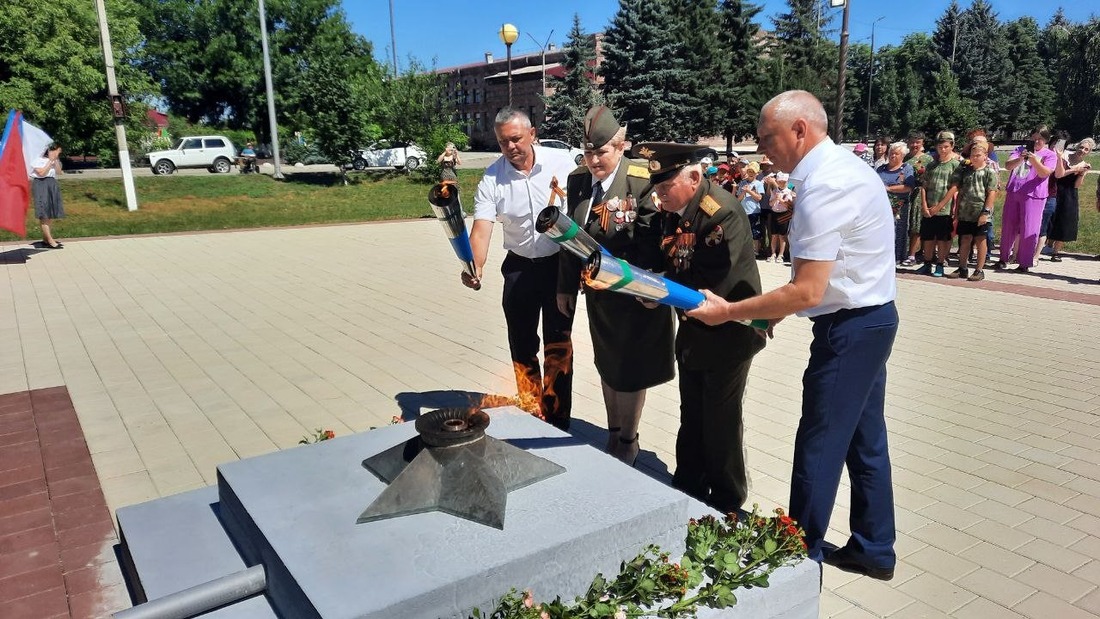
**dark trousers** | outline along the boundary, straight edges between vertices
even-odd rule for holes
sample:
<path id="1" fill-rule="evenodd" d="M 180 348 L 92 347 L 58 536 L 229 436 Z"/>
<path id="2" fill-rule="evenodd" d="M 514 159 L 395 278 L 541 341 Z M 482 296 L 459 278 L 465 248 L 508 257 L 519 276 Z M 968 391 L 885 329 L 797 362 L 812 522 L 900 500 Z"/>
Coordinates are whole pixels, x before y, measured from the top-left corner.
<path id="1" fill-rule="evenodd" d="M 822 561 L 822 543 L 828 527 L 843 467 L 847 464 L 851 487 L 850 538 L 847 545 L 871 567 L 893 567 L 896 561 L 894 504 L 884 411 L 886 367 L 898 326 L 897 312 L 892 302 L 884 305 L 841 311 L 815 318 L 809 363 L 803 379 L 803 407 L 795 442 L 789 514 L 805 529 L 809 558 Z"/>
<path id="2" fill-rule="evenodd" d="M 672 480 L 672 486 L 724 513 L 734 512 L 741 508 L 748 495 L 748 480 L 743 447 L 743 417 L 742 402 L 751 363 L 751 359 L 739 363 L 735 362 L 709 370 L 689 370 L 680 365 L 678 369 L 681 419 L 676 444 L 676 470 Z"/>
<path id="3" fill-rule="evenodd" d="M 501 271 L 504 281 L 502 304 L 507 326 L 509 345 L 520 395 L 532 394 L 538 399 L 541 414 L 547 421 L 564 430 L 569 428 L 573 371 L 573 353 L 570 339 L 573 315 L 565 316 L 557 308 L 556 297 L 559 254 L 532 260 L 509 252 L 503 263 Z M 542 322 L 542 347 L 545 371 L 541 371 L 538 356 L 540 341 L 538 330 L 540 318 Z"/>

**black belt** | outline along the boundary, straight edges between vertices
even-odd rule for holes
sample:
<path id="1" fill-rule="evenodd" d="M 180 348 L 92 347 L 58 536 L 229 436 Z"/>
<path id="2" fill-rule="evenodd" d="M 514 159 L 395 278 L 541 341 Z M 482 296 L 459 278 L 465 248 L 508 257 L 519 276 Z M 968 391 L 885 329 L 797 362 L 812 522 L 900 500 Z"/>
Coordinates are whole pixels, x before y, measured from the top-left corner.
<path id="1" fill-rule="evenodd" d="M 530 258 L 525 257 L 509 250 L 509 257 L 532 263 L 542 263 L 559 258 L 557 253 L 542 257 Z"/>

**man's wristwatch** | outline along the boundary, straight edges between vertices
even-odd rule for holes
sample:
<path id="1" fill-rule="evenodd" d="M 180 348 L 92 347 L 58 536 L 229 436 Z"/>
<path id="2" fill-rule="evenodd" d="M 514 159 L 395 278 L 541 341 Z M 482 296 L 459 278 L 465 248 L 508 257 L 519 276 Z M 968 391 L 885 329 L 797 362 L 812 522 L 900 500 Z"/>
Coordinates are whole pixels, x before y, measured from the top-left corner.
<path id="1" fill-rule="evenodd" d="M 987 208 L 983 208 L 980 212 L 980 214 L 988 215 L 993 213 L 992 212 L 991 210 Z"/>

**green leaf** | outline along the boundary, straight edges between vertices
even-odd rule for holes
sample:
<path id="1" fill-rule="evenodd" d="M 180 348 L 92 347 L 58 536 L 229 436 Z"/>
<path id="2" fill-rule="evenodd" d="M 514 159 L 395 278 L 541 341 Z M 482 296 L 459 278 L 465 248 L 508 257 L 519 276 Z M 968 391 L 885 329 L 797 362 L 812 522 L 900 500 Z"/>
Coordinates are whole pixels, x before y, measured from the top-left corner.
<path id="1" fill-rule="evenodd" d="M 774 554 L 778 546 L 775 540 L 771 538 L 767 538 L 764 543 L 764 550 L 766 554 Z"/>

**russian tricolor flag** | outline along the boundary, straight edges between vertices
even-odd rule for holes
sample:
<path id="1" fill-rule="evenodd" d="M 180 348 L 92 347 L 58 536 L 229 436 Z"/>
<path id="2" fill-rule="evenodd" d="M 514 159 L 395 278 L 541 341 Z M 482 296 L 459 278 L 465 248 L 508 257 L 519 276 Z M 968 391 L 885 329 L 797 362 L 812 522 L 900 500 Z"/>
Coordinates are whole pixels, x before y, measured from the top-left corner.
<path id="1" fill-rule="evenodd" d="M 51 139 L 46 133 L 23 120 L 21 112 L 14 110 L 9 112 L 3 133 L 0 137 L 0 228 L 10 231 L 22 237 L 26 237 L 26 218 L 30 202 L 29 179 L 32 163 L 43 154 Z"/>

